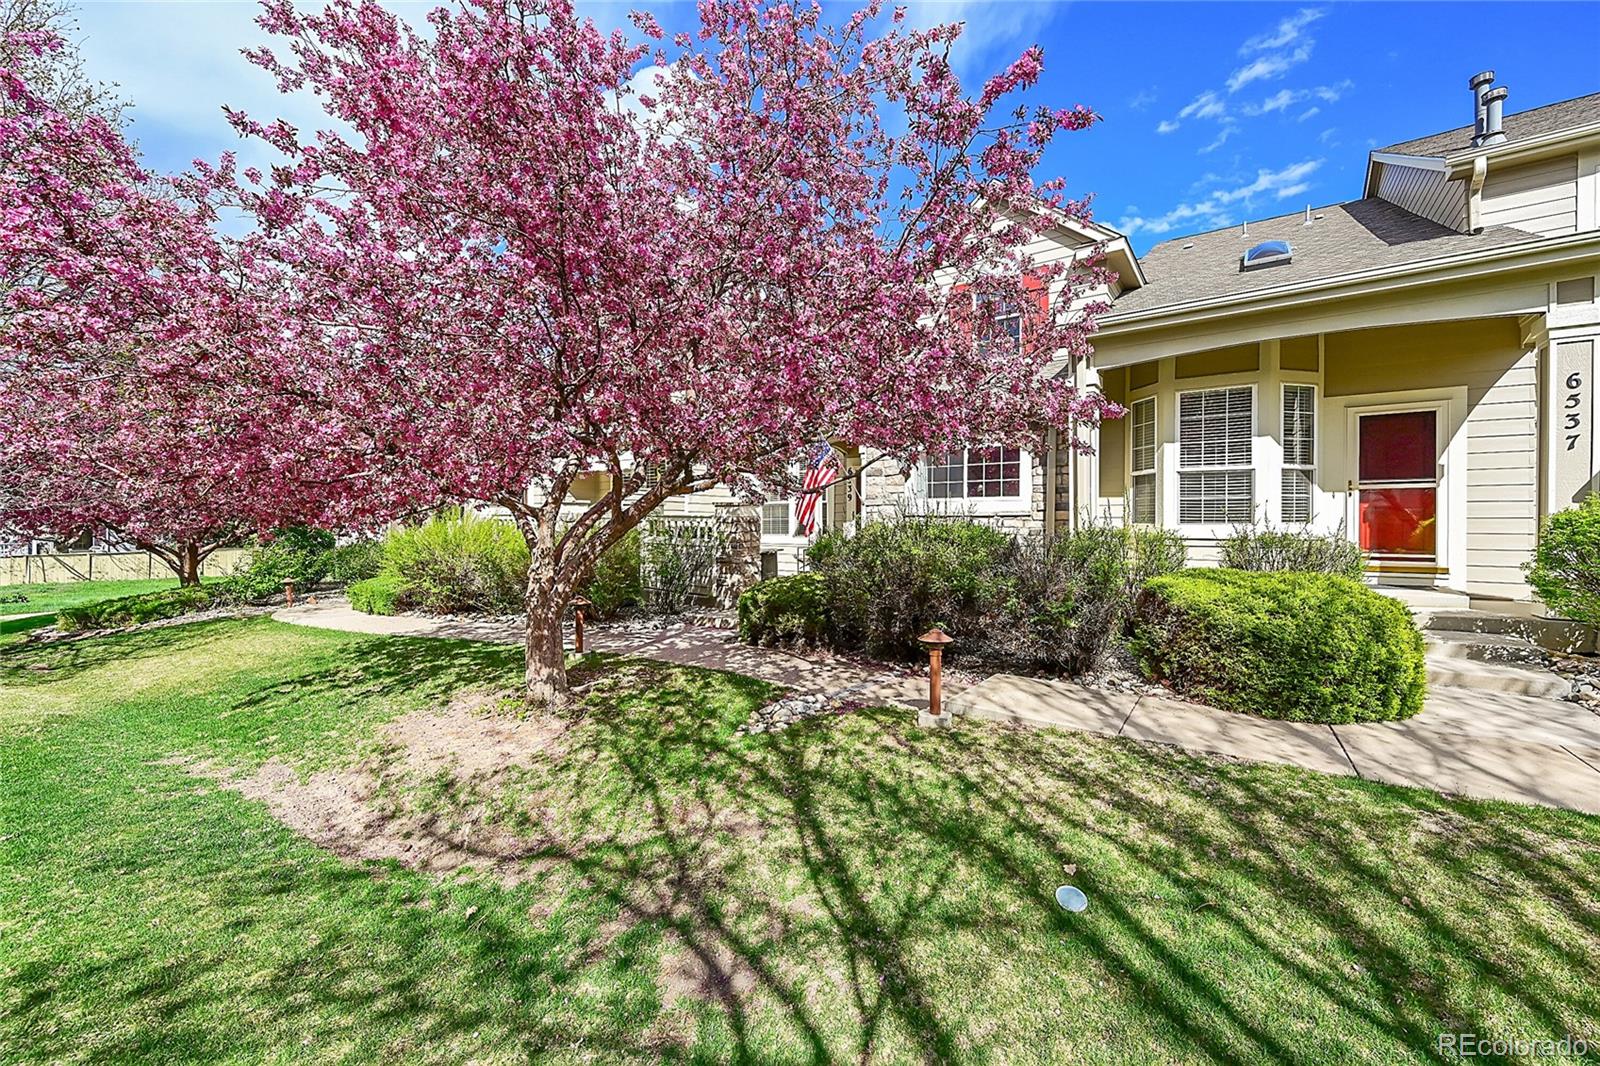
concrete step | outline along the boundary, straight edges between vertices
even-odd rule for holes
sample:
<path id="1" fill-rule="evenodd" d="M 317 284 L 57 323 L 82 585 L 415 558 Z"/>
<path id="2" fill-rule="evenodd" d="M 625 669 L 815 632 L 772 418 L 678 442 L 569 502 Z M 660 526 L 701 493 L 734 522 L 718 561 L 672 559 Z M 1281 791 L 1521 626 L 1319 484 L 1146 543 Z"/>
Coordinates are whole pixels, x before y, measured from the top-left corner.
<path id="1" fill-rule="evenodd" d="M 1413 611 L 1440 610 L 1466 610 L 1471 608 L 1470 596 L 1452 590 L 1388 585 L 1373 585 L 1373 590 L 1401 602 Z"/>
<path id="2" fill-rule="evenodd" d="M 1518 635 L 1438 630 L 1427 632 L 1425 636 L 1428 658 L 1433 659 L 1455 659 L 1516 664 L 1543 668 L 1549 666 L 1550 652 Z"/>
<path id="3" fill-rule="evenodd" d="M 1572 688 L 1570 680 L 1543 669 L 1505 663 L 1475 661 L 1467 658 L 1442 656 L 1430 652 L 1426 660 L 1427 678 L 1430 685 L 1492 693 L 1499 693 L 1559 700 L 1565 700 L 1570 696 Z"/>
<path id="4" fill-rule="evenodd" d="M 1483 634 L 1519 637 L 1548 650 L 1570 653 L 1594 652 L 1596 639 L 1595 630 L 1576 622 L 1535 616 L 1529 617 L 1470 610 L 1426 610 L 1417 612 L 1418 625 L 1427 633 L 1447 632 Z"/>

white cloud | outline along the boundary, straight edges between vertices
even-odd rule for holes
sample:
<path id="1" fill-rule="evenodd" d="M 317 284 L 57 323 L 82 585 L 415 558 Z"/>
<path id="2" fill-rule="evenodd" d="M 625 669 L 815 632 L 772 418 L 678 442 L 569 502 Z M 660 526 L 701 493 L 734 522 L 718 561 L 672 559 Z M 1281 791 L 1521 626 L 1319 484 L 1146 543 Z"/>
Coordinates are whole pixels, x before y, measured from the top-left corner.
<path id="1" fill-rule="evenodd" d="M 1156 102 L 1158 98 L 1155 88 L 1151 87 L 1139 91 L 1127 101 L 1127 107 L 1134 111 L 1143 111 Z"/>
<path id="2" fill-rule="evenodd" d="M 1239 55 L 1246 55 L 1252 52 L 1285 47 L 1299 39 L 1306 27 L 1323 16 L 1325 12 L 1321 9 L 1302 9 L 1294 15 L 1282 19 L 1274 30 L 1248 39 L 1240 46 Z"/>
<path id="3" fill-rule="evenodd" d="M 985 78 L 1002 69 L 994 60 L 1010 61 L 1026 47 L 1041 39 L 1040 30 L 1052 20 L 1059 9 L 1055 5 L 1034 3 L 988 3 L 981 0 L 916 0 L 905 4 L 905 26 L 925 29 L 941 24 L 964 23 L 963 33 L 952 50 L 953 65 L 962 76 Z M 1015 53 L 1001 57 L 993 54 L 1002 50 Z"/>
<path id="4" fill-rule="evenodd" d="M 1333 85 L 1319 86 L 1312 90 L 1313 94 L 1323 101 L 1330 103 L 1338 102 L 1343 94 L 1353 87 L 1354 83 L 1348 78 Z"/>
<path id="5" fill-rule="evenodd" d="M 1245 108 L 1245 113 L 1251 115 L 1264 115 L 1276 111 L 1283 111 L 1304 97 L 1303 92 L 1288 89 L 1284 89 L 1264 100 L 1258 105 Z"/>
<path id="6" fill-rule="evenodd" d="M 1219 179 L 1204 197 L 1180 203 L 1162 216 L 1144 217 L 1131 208 L 1116 225 L 1124 234 L 1139 231 L 1151 234 L 1164 234 L 1181 227 L 1196 229 L 1214 229 L 1230 225 L 1239 217 L 1238 208 L 1248 209 L 1257 198 L 1270 196 L 1274 200 L 1300 195 L 1314 185 L 1309 179 L 1324 163 L 1320 158 L 1293 163 L 1278 170 L 1258 170 L 1253 180 L 1226 187 Z"/>
<path id="7" fill-rule="evenodd" d="M 1230 121 L 1221 127 L 1216 137 L 1206 145 L 1198 150 L 1200 154 L 1207 154 L 1223 146 L 1229 138 L 1238 132 L 1238 126 Z"/>
<path id="8" fill-rule="evenodd" d="M 1176 131 L 1180 125 L 1177 121 L 1169 120 L 1162 120 L 1155 129 L 1158 134 L 1167 134 Z"/>
<path id="9" fill-rule="evenodd" d="M 1226 104 L 1214 90 L 1207 90 L 1198 96 L 1178 113 L 1178 118 L 1198 118 L 1203 119 L 1221 117 L 1226 111 Z"/>
<path id="10" fill-rule="evenodd" d="M 1296 121 L 1303 122 L 1315 116 L 1321 112 L 1321 108 L 1317 106 L 1313 106 L 1303 111 L 1298 117 Z"/>
<path id="11" fill-rule="evenodd" d="M 1274 79 L 1283 76 L 1288 70 L 1310 59 L 1312 42 L 1308 40 L 1292 52 L 1260 56 L 1231 74 L 1226 83 L 1230 93 L 1238 91 L 1242 88 L 1257 81 Z"/>

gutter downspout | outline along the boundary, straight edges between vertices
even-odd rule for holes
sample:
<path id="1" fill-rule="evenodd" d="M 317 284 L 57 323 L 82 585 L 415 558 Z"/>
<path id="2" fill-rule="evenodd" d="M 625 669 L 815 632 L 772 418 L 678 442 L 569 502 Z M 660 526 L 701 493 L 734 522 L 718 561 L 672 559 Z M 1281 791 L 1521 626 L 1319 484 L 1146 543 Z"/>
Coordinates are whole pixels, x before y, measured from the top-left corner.
<path id="1" fill-rule="evenodd" d="M 1473 161 L 1467 203 L 1467 232 L 1478 233 L 1484 228 L 1482 222 L 1482 194 L 1487 172 L 1487 157 L 1478 155 Z"/>

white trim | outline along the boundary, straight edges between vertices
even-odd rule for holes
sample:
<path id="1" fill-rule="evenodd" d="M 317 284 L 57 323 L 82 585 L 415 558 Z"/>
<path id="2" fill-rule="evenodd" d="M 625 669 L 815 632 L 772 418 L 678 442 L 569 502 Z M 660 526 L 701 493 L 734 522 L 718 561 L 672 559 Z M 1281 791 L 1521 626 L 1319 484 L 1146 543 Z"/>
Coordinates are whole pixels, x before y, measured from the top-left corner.
<path id="1" fill-rule="evenodd" d="M 1375 151 L 1369 154 L 1369 162 L 1439 172 L 1446 172 L 1447 166 L 1444 157 L 1421 156 Z"/>

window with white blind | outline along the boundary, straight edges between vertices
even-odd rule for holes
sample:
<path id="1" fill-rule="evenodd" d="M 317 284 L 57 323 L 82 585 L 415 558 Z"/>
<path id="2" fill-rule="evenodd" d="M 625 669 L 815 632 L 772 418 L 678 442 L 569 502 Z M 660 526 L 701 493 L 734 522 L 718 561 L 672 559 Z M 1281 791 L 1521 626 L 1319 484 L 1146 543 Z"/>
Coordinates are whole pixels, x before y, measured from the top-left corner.
<path id="1" fill-rule="evenodd" d="M 1252 520 L 1254 508 L 1253 438 L 1254 432 L 1254 391 L 1249 385 L 1180 393 L 1178 400 L 1178 506 L 1180 523 L 1193 524 L 1243 523 Z"/>
<path id="2" fill-rule="evenodd" d="M 1158 484 L 1156 473 L 1156 399 L 1152 397 L 1134 402 L 1131 406 L 1129 422 L 1131 466 L 1130 520 L 1135 524 L 1156 524 Z"/>
<path id="3" fill-rule="evenodd" d="M 763 536 L 775 536 L 786 537 L 791 535 L 793 531 L 791 501 L 783 499 L 781 500 L 770 500 L 762 504 L 761 519 L 761 532 Z"/>
<path id="4" fill-rule="evenodd" d="M 1283 387 L 1283 424 L 1282 429 L 1283 457 L 1281 518 L 1284 523 L 1309 523 L 1312 517 L 1315 452 L 1315 421 L 1316 391 L 1314 385 L 1288 384 Z"/>

